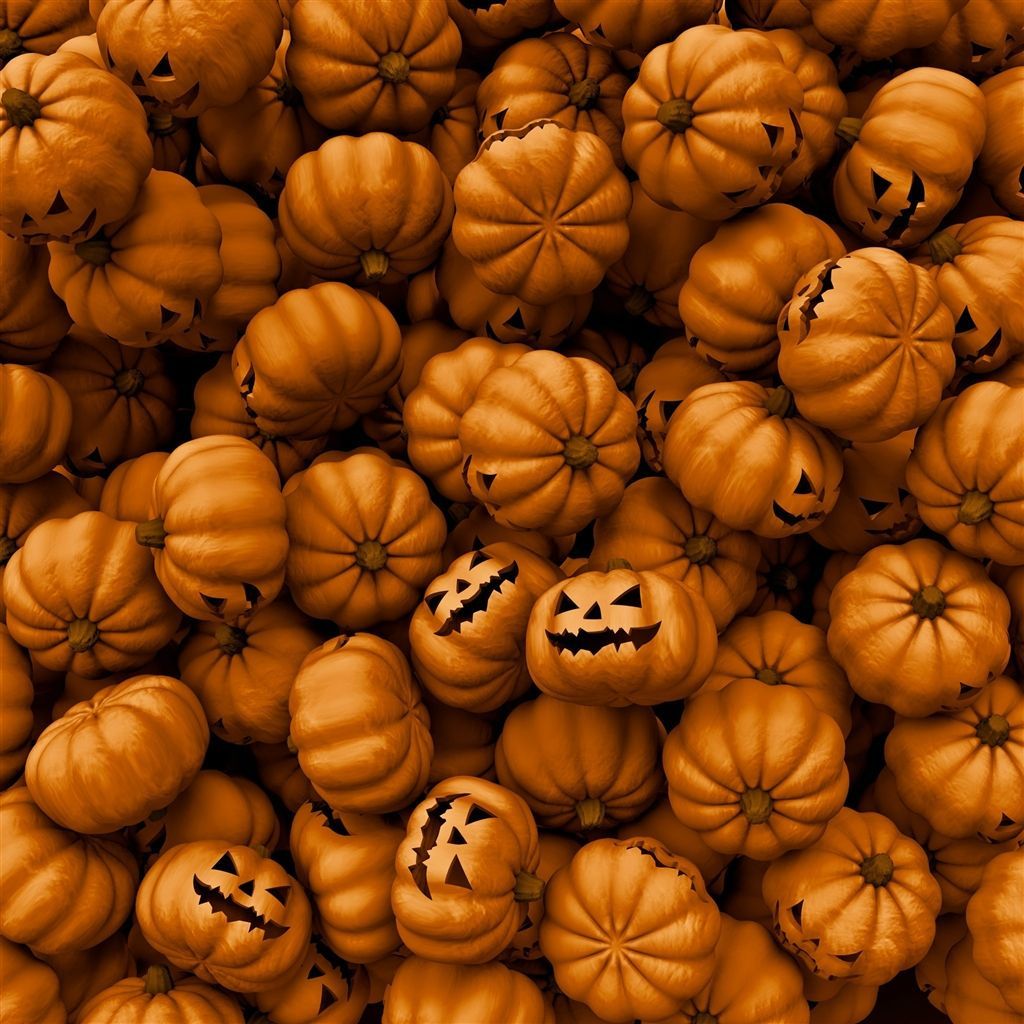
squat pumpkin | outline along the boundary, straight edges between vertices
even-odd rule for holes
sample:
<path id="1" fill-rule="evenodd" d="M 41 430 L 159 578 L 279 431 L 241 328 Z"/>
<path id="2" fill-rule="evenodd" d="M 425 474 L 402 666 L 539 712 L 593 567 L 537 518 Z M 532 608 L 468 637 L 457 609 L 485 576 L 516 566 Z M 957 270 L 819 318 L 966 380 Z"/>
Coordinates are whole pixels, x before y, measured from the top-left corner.
<path id="1" fill-rule="evenodd" d="M 69 328 L 71 322 L 66 309 L 50 287 L 48 276 L 49 252 L 45 246 L 34 246 L 0 232 L 0 261 L 5 269 L 0 285 L 0 360 L 29 364 L 37 363 L 50 356 Z"/>
<path id="2" fill-rule="evenodd" d="M 0 484 L 19 484 L 34 480 L 49 472 L 64 456 L 70 435 L 72 420 L 72 407 L 67 393 L 54 379 L 31 368 L 7 363 L 0 365 Z"/>
<path id="3" fill-rule="evenodd" d="M 1015 909 L 1024 895 L 1024 849 L 1003 854 L 991 861 L 985 869 L 980 886 L 967 905 L 966 917 L 973 943 L 973 956 L 979 970 L 990 983 L 996 986 L 1007 1003 L 1018 1013 L 1024 1014 L 1024 984 L 1020 978 L 1021 920 Z"/>

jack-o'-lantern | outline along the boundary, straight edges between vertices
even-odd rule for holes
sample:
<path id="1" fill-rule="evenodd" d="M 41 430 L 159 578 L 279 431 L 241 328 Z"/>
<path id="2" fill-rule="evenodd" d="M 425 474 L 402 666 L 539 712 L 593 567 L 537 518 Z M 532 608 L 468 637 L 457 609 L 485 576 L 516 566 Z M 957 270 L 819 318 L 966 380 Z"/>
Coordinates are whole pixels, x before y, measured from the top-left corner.
<path id="1" fill-rule="evenodd" d="M 415 609 L 409 631 L 412 662 L 418 679 L 433 696 L 449 705 L 476 712 L 488 712 L 527 692 L 531 683 L 523 657 L 528 618 L 537 598 L 563 578 L 561 573 L 551 562 L 518 545 L 499 542 L 459 556 L 442 575 L 426 586 L 424 599 Z"/>

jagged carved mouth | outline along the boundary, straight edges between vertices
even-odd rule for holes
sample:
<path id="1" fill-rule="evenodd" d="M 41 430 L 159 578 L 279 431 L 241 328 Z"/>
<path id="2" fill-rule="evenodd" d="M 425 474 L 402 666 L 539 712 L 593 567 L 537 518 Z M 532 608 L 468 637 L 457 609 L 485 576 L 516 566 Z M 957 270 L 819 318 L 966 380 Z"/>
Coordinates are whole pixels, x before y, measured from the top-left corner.
<path id="1" fill-rule="evenodd" d="M 452 632 L 461 633 L 463 625 L 471 622 L 476 614 L 487 610 L 492 596 L 500 592 L 505 582 L 514 583 L 518 579 L 519 569 L 517 562 L 513 561 L 481 584 L 472 596 L 463 600 L 459 606 L 455 608 L 435 634 L 440 637 L 449 636 Z"/>
<path id="2" fill-rule="evenodd" d="M 583 629 L 576 631 L 546 632 L 549 643 L 560 653 L 566 652 L 574 656 L 581 652 L 595 654 L 608 647 L 614 646 L 616 650 L 626 644 L 632 644 L 637 651 L 654 639 L 660 629 L 661 621 L 652 625 L 614 629 L 607 627 L 601 630 L 594 631 Z"/>
<path id="3" fill-rule="evenodd" d="M 199 896 L 199 905 L 209 904 L 211 914 L 224 914 L 228 922 L 243 922 L 248 924 L 248 931 L 260 930 L 262 939 L 271 939 L 279 937 L 288 930 L 288 926 L 281 926 L 259 914 L 253 907 L 241 904 L 232 896 L 223 894 L 218 887 L 206 885 L 194 874 L 193 881 L 194 892 Z"/>

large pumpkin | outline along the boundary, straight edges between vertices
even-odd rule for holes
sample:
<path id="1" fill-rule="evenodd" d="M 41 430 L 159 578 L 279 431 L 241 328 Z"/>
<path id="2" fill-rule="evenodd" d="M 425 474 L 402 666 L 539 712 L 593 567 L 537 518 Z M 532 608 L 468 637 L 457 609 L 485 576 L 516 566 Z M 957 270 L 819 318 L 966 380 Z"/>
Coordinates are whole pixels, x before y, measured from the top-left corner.
<path id="1" fill-rule="evenodd" d="M 967 934 L 951 948 L 947 955 L 944 967 L 946 985 L 943 993 L 944 1011 L 954 1024 L 972 1024 L 976 1021 L 985 1021 L 991 1024 L 1018 1024 L 1022 1015 L 1011 1007 L 1000 988 L 990 982 L 981 971 L 975 958 L 974 943 L 971 935 Z"/>
<path id="2" fill-rule="evenodd" d="M 1024 893 L 1024 850 L 1005 853 L 991 861 L 984 871 L 979 887 L 967 905 L 966 916 L 973 943 L 973 955 L 979 970 L 988 981 L 997 987 L 1008 1004 L 1018 1013 L 1024 1015 L 1024 986 L 1020 976 L 1022 933 L 1021 920 L 1015 909 Z"/>
<path id="3" fill-rule="evenodd" d="M 43 477 L 64 457 L 70 436 L 72 420 L 72 407 L 66 391 L 52 378 L 26 366 L 8 363 L 0 365 L 0 485 L 25 483 Z"/>
<path id="4" fill-rule="evenodd" d="M 30 364 L 46 359 L 64 336 L 71 322 L 66 309 L 51 289 L 48 277 L 49 253 L 45 246 L 34 246 L 0 232 L 0 258 L 5 269 L 0 284 L 0 360 Z"/>
<path id="5" fill-rule="evenodd" d="M 139 523 L 147 520 L 149 513 L 149 505 L 153 482 L 169 456 L 166 452 L 152 451 L 133 459 L 129 459 L 117 466 L 103 482 L 99 503 L 99 510 L 111 518 Z"/>
<path id="6" fill-rule="evenodd" d="M 625 50 L 640 56 L 645 55 L 660 43 L 667 42 L 689 28 L 713 21 L 722 5 L 718 0 L 649 0 L 639 4 L 623 4 L 615 0 L 555 0 L 555 7 L 562 16 L 578 25 L 585 38 L 594 45 L 615 50 Z"/>
<path id="7" fill-rule="evenodd" d="M 314 938 L 302 962 L 289 978 L 280 985 L 261 990 L 255 997 L 257 1008 L 279 1024 L 301 1024 L 313 1020 L 334 1024 L 359 1024 L 367 1005 L 370 983 L 366 971 L 343 960 L 321 941 Z"/>
<path id="8" fill-rule="evenodd" d="M 175 983 L 167 966 L 150 966 L 144 976 L 123 979 L 94 995 L 81 1009 L 78 1019 L 81 1024 L 108 1024 L 119 1019 L 144 1021 L 162 1019 L 175 1024 L 204 1020 L 215 1020 L 224 1024 L 242 1024 L 244 1018 L 237 999 L 195 978 L 187 978 Z"/>
<path id="9" fill-rule="evenodd" d="M 61 999 L 57 976 L 49 966 L 33 957 L 30 951 L 0 936 L 0 985 L 2 989 L 0 996 L 0 1011 L 5 1019 L 16 1020 L 25 1024 L 65 1024 L 67 1018 L 66 1009 Z M 532 987 L 532 982 L 526 982 Z"/>
<path id="10" fill-rule="evenodd" d="M 1017 219 L 1024 214 L 1024 189 L 1021 185 L 1021 176 L 1024 171 L 1024 148 L 1018 133 L 1005 128 L 1013 125 L 1024 94 L 1024 68 L 1016 66 L 991 77 L 981 87 L 985 102 L 986 118 L 989 127 L 978 159 L 978 178 L 991 188 L 994 197 L 1001 207 Z"/>

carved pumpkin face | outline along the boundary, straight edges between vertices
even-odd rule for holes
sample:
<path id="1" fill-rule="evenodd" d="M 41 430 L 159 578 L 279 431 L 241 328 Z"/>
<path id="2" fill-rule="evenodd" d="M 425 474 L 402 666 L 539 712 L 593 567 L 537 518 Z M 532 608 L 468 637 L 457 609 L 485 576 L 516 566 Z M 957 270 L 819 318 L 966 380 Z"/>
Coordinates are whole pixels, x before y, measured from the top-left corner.
<path id="1" fill-rule="evenodd" d="M 514 593 L 520 573 L 520 566 L 515 558 L 506 561 L 485 549 L 468 552 L 456 560 L 444 575 L 438 578 L 426 594 L 423 605 L 433 617 L 431 625 L 436 625 L 434 636 L 446 637 L 454 633 L 462 635 L 464 628 L 468 637 L 478 630 L 487 628 L 487 612 L 492 609 L 498 614 L 504 605 L 517 602 L 518 592 Z"/>
<path id="2" fill-rule="evenodd" d="M 285 923 L 285 912 L 293 889 L 291 882 L 257 889 L 256 871 L 249 875 L 229 848 L 208 870 L 193 873 L 193 890 L 198 898 L 197 917 L 201 918 L 204 905 L 213 919 L 222 916 L 228 925 L 240 922 L 247 924 L 249 933 L 256 932 L 260 942 L 278 938 L 286 933 L 290 926 Z"/>
<path id="3" fill-rule="evenodd" d="M 259 1010 L 274 1019 L 285 1021 L 329 1021 L 333 1024 L 356 1024 L 366 1007 L 369 993 L 369 979 L 363 966 L 350 964 L 319 939 L 313 939 L 301 965 L 283 985 L 256 994 L 256 1004 Z"/>

